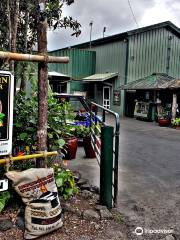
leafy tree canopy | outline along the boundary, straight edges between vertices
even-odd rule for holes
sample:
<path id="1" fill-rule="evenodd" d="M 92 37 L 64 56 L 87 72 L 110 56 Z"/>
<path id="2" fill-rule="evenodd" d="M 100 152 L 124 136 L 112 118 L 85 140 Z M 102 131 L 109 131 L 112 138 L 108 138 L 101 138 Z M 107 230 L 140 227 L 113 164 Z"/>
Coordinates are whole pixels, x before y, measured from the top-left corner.
<path id="1" fill-rule="evenodd" d="M 20 0 L 19 3 L 18 26 L 17 33 L 17 52 L 24 52 L 25 47 L 24 44 L 24 39 L 27 34 L 27 52 L 31 52 L 32 48 L 37 41 L 37 35 L 38 17 L 37 19 L 39 9 L 38 8 L 38 0 Z M 82 26 L 78 22 L 71 17 L 62 17 L 62 8 L 64 4 L 70 5 L 75 1 L 71 0 L 47 0 L 45 11 L 43 14 L 47 19 L 48 27 L 52 29 L 63 28 L 70 27 L 73 31 L 72 35 L 78 36 L 81 32 L 80 27 Z M 0 5 L 0 22 L 1 20 L 0 29 L 0 50 L 9 50 L 9 19 L 14 13 L 13 4 L 11 4 L 17 0 L 1 0 Z M 9 6 L 11 11 L 8 11 L 8 2 L 10 2 Z M 9 13 L 11 16 L 8 16 Z"/>

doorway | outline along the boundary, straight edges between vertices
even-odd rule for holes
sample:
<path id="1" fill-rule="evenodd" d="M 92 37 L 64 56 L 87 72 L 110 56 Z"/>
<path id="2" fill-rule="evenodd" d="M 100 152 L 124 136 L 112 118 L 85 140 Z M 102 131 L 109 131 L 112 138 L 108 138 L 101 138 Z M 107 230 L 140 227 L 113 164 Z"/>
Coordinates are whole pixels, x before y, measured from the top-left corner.
<path id="1" fill-rule="evenodd" d="M 103 107 L 108 108 L 106 109 L 110 109 L 110 87 L 104 86 L 103 89 Z"/>

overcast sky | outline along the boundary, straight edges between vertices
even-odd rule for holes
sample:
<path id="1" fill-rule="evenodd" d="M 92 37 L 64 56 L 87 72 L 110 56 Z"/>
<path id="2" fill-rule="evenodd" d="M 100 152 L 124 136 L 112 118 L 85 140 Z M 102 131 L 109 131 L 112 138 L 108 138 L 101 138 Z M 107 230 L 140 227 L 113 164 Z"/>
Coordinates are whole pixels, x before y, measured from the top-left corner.
<path id="1" fill-rule="evenodd" d="M 106 27 L 105 37 L 107 36 L 138 28 L 132 14 L 130 8 L 128 4 L 128 0 L 75 0 L 74 4 L 70 6 L 65 6 L 63 9 L 63 16 L 71 16 L 75 19 L 82 25 L 81 30 L 82 31 L 81 35 L 77 39 L 75 36 L 71 37 L 72 30 L 59 29 L 54 31 L 48 31 L 48 50 L 53 50 L 73 45 L 84 42 L 89 41 L 90 37 L 90 27 L 89 25 L 90 21 L 93 21 L 92 32 L 92 40 L 104 37 L 103 36 L 103 28 Z M 153 24 L 169 20 L 177 26 L 180 27 L 180 0 L 130 0 L 133 11 L 137 22 L 139 27 L 147 26 Z"/>

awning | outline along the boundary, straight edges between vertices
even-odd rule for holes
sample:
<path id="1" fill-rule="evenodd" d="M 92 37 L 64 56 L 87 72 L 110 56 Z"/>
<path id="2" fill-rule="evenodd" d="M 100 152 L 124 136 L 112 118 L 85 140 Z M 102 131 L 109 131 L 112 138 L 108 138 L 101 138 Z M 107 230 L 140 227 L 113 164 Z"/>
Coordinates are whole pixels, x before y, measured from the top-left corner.
<path id="1" fill-rule="evenodd" d="M 95 74 L 87 77 L 82 79 L 84 80 L 82 81 L 87 82 L 102 82 L 118 76 L 118 73 L 98 73 L 100 74 Z"/>
<path id="2" fill-rule="evenodd" d="M 121 85 L 120 87 L 121 89 L 130 90 L 138 90 L 142 89 L 149 90 L 168 89 L 173 88 L 180 88 L 180 80 L 177 80 L 172 77 L 162 73 L 155 73 L 149 76 L 129 83 L 125 85 Z"/>
<path id="3" fill-rule="evenodd" d="M 176 80 L 172 80 L 169 85 L 168 88 L 173 89 L 175 89 L 180 88 L 180 79 L 174 79 Z"/>
<path id="4" fill-rule="evenodd" d="M 66 78 L 71 78 L 69 76 L 55 71 L 50 71 L 52 72 L 48 72 L 48 76 L 51 77 L 58 77 L 61 78 L 59 77 Z"/>

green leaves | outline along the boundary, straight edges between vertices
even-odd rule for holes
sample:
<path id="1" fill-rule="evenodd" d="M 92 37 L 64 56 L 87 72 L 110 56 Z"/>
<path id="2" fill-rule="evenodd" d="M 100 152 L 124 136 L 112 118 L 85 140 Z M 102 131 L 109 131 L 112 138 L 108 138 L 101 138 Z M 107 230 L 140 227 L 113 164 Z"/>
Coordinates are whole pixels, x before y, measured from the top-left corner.
<path id="1" fill-rule="evenodd" d="M 21 133 L 19 137 L 20 137 L 20 140 L 24 140 L 28 138 L 28 133 L 24 132 L 22 133 Z"/>
<path id="2" fill-rule="evenodd" d="M 6 204 L 10 198 L 11 196 L 9 192 L 7 191 L 3 192 L 0 192 L 0 211 L 1 213 L 4 208 Z"/>
<path id="3" fill-rule="evenodd" d="M 65 144 L 65 141 L 63 139 L 59 139 L 54 142 L 60 147 L 58 148 L 62 148 Z"/>
<path id="4" fill-rule="evenodd" d="M 63 196 L 66 201 L 71 195 L 79 193 L 75 183 L 74 177 L 71 171 L 70 170 L 66 170 L 57 168 L 55 168 L 55 180 L 58 190 L 59 194 Z"/>
<path id="5" fill-rule="evenodd" d="M 24 149 L 27 146 L 36 146 L 37 138 L 38 109 L 38 102 L 36 93 L 31 99 L 27 97 L 24 92 L 19 92 L 16 96 L 15 100 L 14 115 L 14 122 L 13 145 L 14 148 L 20 148 Z M 52 94 L 49 94 L 48 99 L 48 122 L 47 131 L 48 141 L 48 151 L 54 150 L 58 150 L 62 149 L 65 144 L 63 137 L 68 136 L 73 134 L 76 129 L 66 123 L 67 119 L 71 121 L 75 117 L 72 113 L 73 111 L 69 103 L 62 104 L 58 102 L 58 99 L 55 99 Z"/>

